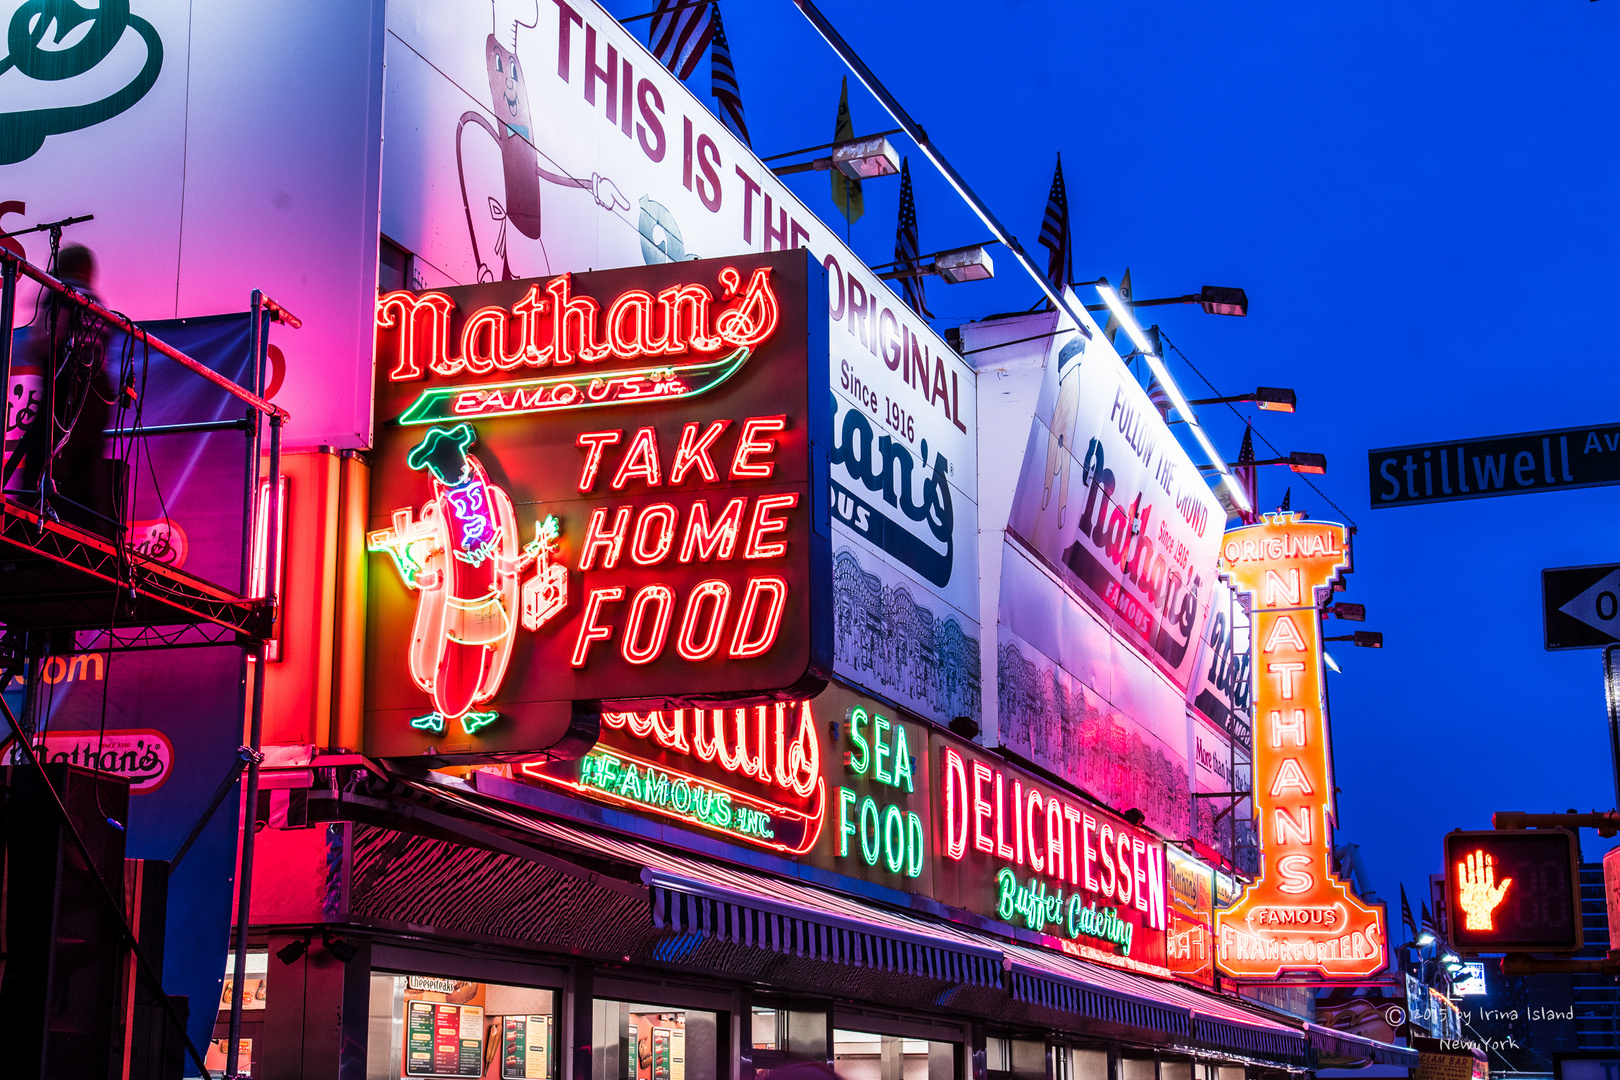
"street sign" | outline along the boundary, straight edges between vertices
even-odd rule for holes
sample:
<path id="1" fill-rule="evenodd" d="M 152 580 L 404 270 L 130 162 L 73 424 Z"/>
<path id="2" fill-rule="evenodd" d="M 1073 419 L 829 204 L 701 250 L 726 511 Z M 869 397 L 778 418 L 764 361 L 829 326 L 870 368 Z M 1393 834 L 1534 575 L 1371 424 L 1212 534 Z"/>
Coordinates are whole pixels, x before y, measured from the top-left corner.
<path id="1" fill-rule="evenodd" d="M 1620 642 L 1620 564 L 1601 564 L 1587 566 L 1543 569 L 1542 580 L 1545 649 L 1550 650 L 1596 648 Z"/>
<path id="2" fill-rule="evenodd" d="M 1475 440 L 1440 442 L 1369 450 L 1370 501 L 1373 509 L 1620 483 L 1620 424 L 1521 433 Z"/>
<path id="3" fill-rule="evenodd" d="M 1516 952 L 1577 952 L 1583 944 L 1579 874 L 1579 847 L 1575 832 L 1563 829 L 1452 831 L 1443 840 L 1451 945 L 1464 954 Z"/>

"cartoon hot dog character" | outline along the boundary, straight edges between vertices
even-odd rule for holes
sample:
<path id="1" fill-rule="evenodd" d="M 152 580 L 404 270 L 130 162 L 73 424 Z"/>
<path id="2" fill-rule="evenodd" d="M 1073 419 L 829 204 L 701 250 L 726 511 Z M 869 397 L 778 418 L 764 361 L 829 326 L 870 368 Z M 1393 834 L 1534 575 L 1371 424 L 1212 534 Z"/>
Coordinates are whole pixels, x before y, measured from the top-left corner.
<path id="1" fill-rule="evenodd" d="M 508 494 L 490 481 L 484 467 L 469 451 L 477 437 L 470 424 L 463 423 L 450 428 L 432 427 L 406 457 L 408 467 L 431 474 L 433 494 L 414 521 L 409 509 L 396 510 L 392 527 L 369 534 L 368 548 L 391 553 L 406 585 L 419 594 L 408 662 L 414 682 L 433 699 L 434 711 L 411 720 L 412 726 L 442 733 L 448 720 L 459 720 L 468 735 L 496 720 L 498 713 L 475 708 L 493 698 L 508 666 L 518 621 L 533 631 L 566 605 L 567 567 L 554 561 L 558 531 L 555 517 L 538 526 L 536 539 L 520 548 L 515 513 Z M 521 578 L 532 563 L 539 571 L 526 585 Z"/>

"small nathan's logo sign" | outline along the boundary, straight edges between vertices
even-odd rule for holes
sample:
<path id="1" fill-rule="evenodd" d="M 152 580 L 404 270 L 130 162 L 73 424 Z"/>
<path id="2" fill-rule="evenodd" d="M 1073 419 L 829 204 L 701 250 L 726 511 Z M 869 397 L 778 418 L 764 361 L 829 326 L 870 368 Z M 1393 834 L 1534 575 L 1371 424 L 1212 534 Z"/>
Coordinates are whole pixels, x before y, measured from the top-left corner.
<path id="1" fill-rule="evenodd" d="M 62 762 L 102 771 L 129 780 L 131 793 L 151 792 L 162 786 L 169 776 L 174 761 L 172 744 L 162 732 L 149 729 L 98 731 L 51 731 L 35 741 L 35 749 L 43 762 Z M 9 758 L 11 764 L 25 763 L 28 759 L 21 747 L 14 747 Z"/>

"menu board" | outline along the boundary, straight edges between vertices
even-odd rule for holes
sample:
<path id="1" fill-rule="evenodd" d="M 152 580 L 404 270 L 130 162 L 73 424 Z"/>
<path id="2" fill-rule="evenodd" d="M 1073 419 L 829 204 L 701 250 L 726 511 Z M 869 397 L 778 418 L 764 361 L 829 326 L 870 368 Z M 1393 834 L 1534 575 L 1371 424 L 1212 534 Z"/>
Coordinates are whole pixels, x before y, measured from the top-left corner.
<path id="1" fill-rule="evenodd" d="M 405 1075 L 410 1076 L 479 1078 L 483 1072 L 484 1009 L 480 1006 L 409 1000 L 407 1007 Z"/>
<path id="2" fill-rule="evenodd" d="M 685 1080 L 685 1029 L 676 1029 L 671 1032 L 669 1041 L 670 1051 L 669 1057 L 670 1065 L 669 1080 Z"/>
<path id="3" fill-rule="evenodd" d="M 549 1080 L 550 1044 L 550 1017 L 539 1015 L 516 1015 L 502 1017 L 502 1065 L 500 1075 L 503 1080 Z"/>
<path id="4" fill-rule="evenodd" d="M 672 1028 L 657 1027 L 652 1030 L 652 1080 L 671 1080 L 671 1042 Z"/>

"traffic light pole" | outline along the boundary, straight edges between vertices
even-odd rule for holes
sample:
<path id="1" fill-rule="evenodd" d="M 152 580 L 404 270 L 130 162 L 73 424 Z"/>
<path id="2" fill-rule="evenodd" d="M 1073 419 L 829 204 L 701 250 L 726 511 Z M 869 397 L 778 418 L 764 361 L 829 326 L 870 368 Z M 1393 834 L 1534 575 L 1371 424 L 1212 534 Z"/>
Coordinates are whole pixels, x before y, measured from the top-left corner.
<path id="1" fill-rule="evenodd" d="M 1606 838 L 1620 834 L 1620 812 L 1614 811 L 1607 812 L 1534 814 L 1518 811 L 1500 811 L 1492 814 L 1492 828 L 1496 830 L 1547 829 L 1568 829 L 1591 828 Z"/>
<path id="2" fill-rule="evenodd" d="M 1620 671 L 1617 671 L 1616 656 L 1620 649 L 1620 645 L 1611 644 L 1604 649 L 1604 665 L 1605 691 L 1608 717 L 1612 767 L 1616 796 L 1616 808 L 1620 810 Z"/>

